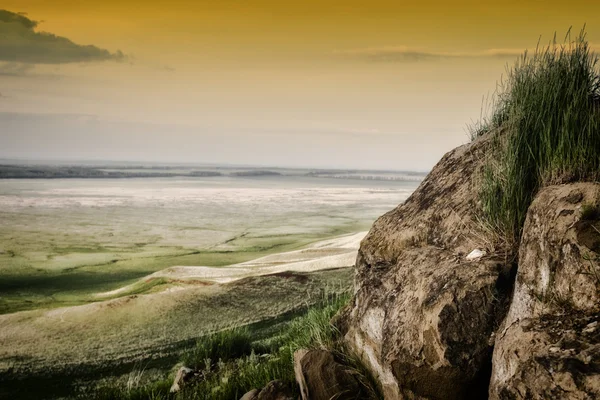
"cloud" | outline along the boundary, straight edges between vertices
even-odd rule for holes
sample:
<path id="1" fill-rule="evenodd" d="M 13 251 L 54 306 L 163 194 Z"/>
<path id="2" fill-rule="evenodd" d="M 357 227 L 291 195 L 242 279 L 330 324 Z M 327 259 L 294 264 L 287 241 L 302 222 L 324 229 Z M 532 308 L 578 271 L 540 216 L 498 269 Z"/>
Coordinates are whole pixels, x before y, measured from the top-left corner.
<path id="1" fill-rule="evenodd" d="M 36 31 L 39 22 L 30 19 L 23 14 L 15 13 L 5 10 L 0 10 L 0 61 L 18 64 L 59 64 L 101 61 L 122 61 L 126 58 L 121 51 L 113 52 L 91 45 L 79 45 L 66 38 L 49 33 Z"/>
<path id="2" fill-rule="evenodd" d="M 372 62 L 418 62 L 433 61 L 462 58 L 516 58 L 524 52 L 520 49 L 489 49 L 477 52 L 440 52 L 415 49 L 404 46 L 389 46 L 385 47 L 368 48 L 338 51 L 335 52 L 336 55 L 353 59 Z"/>

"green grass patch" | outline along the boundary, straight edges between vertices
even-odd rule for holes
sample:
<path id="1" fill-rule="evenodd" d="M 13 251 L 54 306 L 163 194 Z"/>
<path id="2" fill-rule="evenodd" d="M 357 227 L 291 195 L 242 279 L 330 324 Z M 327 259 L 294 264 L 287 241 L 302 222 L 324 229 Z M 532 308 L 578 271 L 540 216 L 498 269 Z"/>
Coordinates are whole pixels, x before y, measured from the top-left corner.
<path id="1" fill-rule="evenodd" d="M 583 30 L 573 41 L 568 33 L 563 44 L 558 44 L 556 38 L 547 47 L 539 47 L 531 54 L 525 53 L 508 72 L 506 80 L 502 82 L 491 117 L 481 123 L 476 136 L 495 129 L 495 148 L 484 171 L 481 199 L 485 220 L 511 244 L 518 243 L 527 211 L 532 199 L 540 188 L 547 185 L 577 181 L 596 181 L 600 176 L 600 75 L 597 55 L 591 52 Z"/>
<path id="2" fill-rule="evenodd" d="M 253 350 L 252 345 L 252 338 L 247 328 L 238 328 L 214 333 L 200 339 L 195 347 L 186 354 L 183 358 L 183 363 L 187 366 L 197 370 L 208 365 L 209 367 L 218 362 L 224 362 L 251 354 Z"/>

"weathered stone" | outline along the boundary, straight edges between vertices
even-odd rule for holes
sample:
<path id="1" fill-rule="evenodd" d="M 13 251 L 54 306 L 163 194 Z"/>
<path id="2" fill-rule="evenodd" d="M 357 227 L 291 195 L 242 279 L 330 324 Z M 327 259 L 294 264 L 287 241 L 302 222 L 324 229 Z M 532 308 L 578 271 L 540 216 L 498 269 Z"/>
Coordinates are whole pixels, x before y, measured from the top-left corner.
<path id="1" fill-rule="evenodd" d="M 483 137 L 446 154 L 410 198 L 403 204 L 379 218 L 361 244 L 356 265 L 355 294 L 346 313 L 346 321 L 340 328 L 349 347 L 358 354 L 380 382 L 386 398 L 393 399 L 400 397 L 442 399 L 477 398 L 486 394 L 491 356 L 490 338 L 503 316 L 511 286 L 511 265 L 507 265 L 504 258 L 482 255 L 495 253 L 495 249 L 490 247 L 493 242 L 477 222 L 476 214 L 479 190 L 476 178 L 482 170 L 491 142 L 489 137 Z M 481 249 L 480 257 L 467 261 L 466 256 L 474 249 Z"/>
<path id="2" fill-rule="evenodd" d="M 306 350 L 302 349 L 295 352 L 294 357 L 294 368 L 297 382 L 300 386 L 301 396 L 303 400 L 327 400 L 331 399 L 342 400 L 361 399 L 366 397 L 358 380 L 353 372 L 335 360 L 331 352 L 324 350 Z"/>
<path id="3" fill-rule="evenodd" d="M 595 329 L 600 311 L 600 255 L 596 246 L 600 238 L 600 220 L 581 219 L 583 204 L 600 204 L 600 184 L 579 183 L 549 187 L 541 190 L 528 210 L 519 251 L 519 266 L 514 293 L 509 312 L 497 335 L 493 359 L 492 377 L 489 391 L 490 399 L 548 399 L 552 398 L 591 399 L 600 398 L 600 334 Z"/>

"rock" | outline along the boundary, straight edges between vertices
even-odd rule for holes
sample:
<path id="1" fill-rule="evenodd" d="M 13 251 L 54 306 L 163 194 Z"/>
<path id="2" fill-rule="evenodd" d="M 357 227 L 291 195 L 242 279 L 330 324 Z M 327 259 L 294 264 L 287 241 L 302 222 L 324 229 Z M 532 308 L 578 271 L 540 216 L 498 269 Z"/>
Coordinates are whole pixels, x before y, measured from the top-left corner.
<path id="1" fill-rule="evenodd" d="M 561 349 L 558 347 L 552 346 L 554 347 L 550 347 L 549 350 L 550 353 L 556 353 L 560 351 Z"/>
<path id="2" fill-rule="evenodd" d="M 293 356 L 294 364 L 294 370 L 296 382 L 298 383 L 300 389 L 301 399 L 305 400 L 309 399 L 309 394 L 307 384 L 305 378 L 301 361 L 309 351 L 305 349 L 300 349 L 295 352 Z"/>
<path id="3" fill-rule="evenodd" d="M 171 393 L 175 393 L 179 391 L 187 382 L 189 382 L 196 372 L 192 369 L 182 366 L 178 371 L 175 378 L 170 390 Z"/>
<path id="4" fill-rule="evenodd" d="M 268 383 L 262 390 L 254 389 L 248 392 L 239 399 L 241 400 L 294 400 L 290 390 L 279 380 L 275 380 Z"/>
<path id="5" fill-rule="evenodd" d="M 466 258 L 467 261 L 475 261 L 480 259 L 486 255 L 486 252 L 479 249 L 475 249 L 467 255 Z"/>
<path id="6" fill-rule="evenodd" d="M 598 322 L 596 321 L 593 322 L 588 324 L 582 332 L 585 333 L 592 333 L 596 330 Z"/>
<path id="7" fill-rule="evenodd" d="M 600 311 L 600 260 L 597 244 L 600 239 L 600 220 L 582 220 L 580 209 L 583 204 L 596 204 L 600 198 L 600 184 L 577 183 L 544 188 L 540 191 L 529 208 L 523 231 L 519 252 L 519 267 L 513 297 L 508 314 L 497 334 L 489 393 L 489 399 L 547 399 L 552 398 L 591 399 L 600 398 L 600 335 L 594 331 Z"/>
<path id="8" fill-rule="evenodd" d="M 300 387 L 302 400 L 327 400 L 332 399 L 341 400 L 358 399 L 365 398 L 359 382 L 353 373 L 346 367 L 336 361 L 331 352 L 324 350 L 306 350 L 302 349 L 295 352 L 294 357 L 294 368 L 296 380 Z"/>
<path id="9" fill-rule="evenodd" d="M 345 323 L 339 327 L 349 348 L 359 356 L 381 384 L 386 399 L 394 399 L 402 397 L 440 399 L 482 398 L 486 396 L 492 350 L 490 337 L 504 316 L 511 287 L 511 265 L 506 265 L 505 258 L 492 256 L 465 261 L 464 256 L 474 249 L 488 250 L 486 244 L 492 242 L 474 214 L 479 200 L 476 176 L 482 171 L 491 142 L 491 136 L 484 136 L 446 154 L 406 202 L 378 219 L 361 244 L 356 263 L 355 293 L 348 309 Z"/>

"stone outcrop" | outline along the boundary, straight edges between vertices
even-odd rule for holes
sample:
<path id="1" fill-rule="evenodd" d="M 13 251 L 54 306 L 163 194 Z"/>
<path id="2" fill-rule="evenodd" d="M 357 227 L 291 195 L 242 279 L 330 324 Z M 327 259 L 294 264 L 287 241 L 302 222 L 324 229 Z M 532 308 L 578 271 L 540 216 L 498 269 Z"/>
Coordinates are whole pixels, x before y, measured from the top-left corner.
<path id="1" fill-rule="evenodd" d="M 327 400 L 331 399 L 342 400 L 350 400 L 367 398 L 358 380 L 356 379 L 355 374 L 346 367 L 336 361 L 332 353 L 325 350 L 308 350 L 302 349 L 295 352 L 294 357 L 294 369 L 297 383 L 299 384 L 302 400 Z"/>
<path id="2" fill-rule="evenodd" d="M 600 215 L 596 212 L 583 212 L 587 205 L 600 205 L 600 184 L 579 183 L 549 187 L 541 190 L 530 207 L 524 227 L 519 253 L 519 264 L 514 293 L 509 312 L 497 335 L 493 359 L 493 368 L 489 394 L 491 399 L 600 399 L 600 276 Z"/>
<path id="3" fill-rule="evenodd" d="M 493 234 L 478 223 L 479 177 L 491 145 L 491 137 L 482 137 L 446 154 L 411 197 L 403 204 L 379 218 L 361 244 L 356 263 L 355 293 L 348 307 L 335 317 L 334 322 L 342 332 L 344 342 L 376 376 L 387 399 L 548 399 L 552 398 L 585 399 L 600 398 L 600 184 L 582 182 L 542 188 L 528 210 L 517 257 L 500 257 Z"/>
<path id="4" fill-rule="evenodd" d="M 443 399 L 480 398 L 487 394 L 492 344 L 491 337 L 504 315 L 511 286 L 511 266 L 504 259 L 484 255 L 493 253 L 489 247 L 492 242 L 478 226 L 476 213 L 479 190 L 477 180 L 492 142 L 489 137 L 482 137 L 445 155 L 411 197 L 403 204 L 379 218 L 361 244 L 356 264 L 355 293 L 350 305 L 337 320 L 349 348 L 358 355 L 379 381 L 386 398 L 420 398 Z"/>

